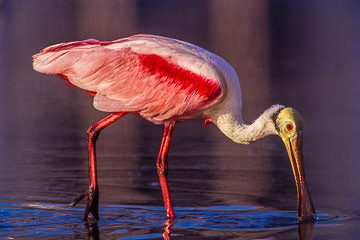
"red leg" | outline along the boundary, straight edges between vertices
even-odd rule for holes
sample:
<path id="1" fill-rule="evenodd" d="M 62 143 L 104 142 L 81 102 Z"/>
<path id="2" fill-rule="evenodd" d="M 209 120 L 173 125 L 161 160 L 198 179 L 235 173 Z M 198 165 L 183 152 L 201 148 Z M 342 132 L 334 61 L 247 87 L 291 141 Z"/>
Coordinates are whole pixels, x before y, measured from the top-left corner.
<path id="1" fill-rule="evenodd" d="M 118 113 L 113 113 L 104 118 L 90 127 L 89 127 L 87 131 L 88 135 L 88 143 L 89 165 L 89 175 L 90 181 L 89 190 L 79 196 L 69 205 L 70 207 L 74 206 L 81 200 L 85 197 L 89 198 L 84 214 L 83 221 L 87 220 L 89 213 L 92 213 L 95 219 L 99 219 L 98 209 L 99 197 L 99 189 L 97 181 L 96 160 L 96 149 L 95 144 L 101 130 L 126 114 L 126 112 L 116 112 Z"/>
<path id="2" fill-rule="evenodd" d="M 157 170 L 162 191 L 163 197 L 166 213 L 167 218 L 172 219 L 175 217 L 171 198 L 167 180 L 167 174 L 168 170 L 167 161 L 168 152 L 174 127 L 175 126 L 175 122 L 171 122 L 171 123 L 165 125 L 164 133 L 159 153 L 157 161 Z"/>

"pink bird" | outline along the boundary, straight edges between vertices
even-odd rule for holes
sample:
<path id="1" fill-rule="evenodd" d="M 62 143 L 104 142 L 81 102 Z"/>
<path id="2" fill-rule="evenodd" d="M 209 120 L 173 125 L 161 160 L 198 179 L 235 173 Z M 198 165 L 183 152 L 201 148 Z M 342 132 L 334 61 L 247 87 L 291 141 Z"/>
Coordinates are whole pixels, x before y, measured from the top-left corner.
<path id="1" fill-rule="evenodd" d="M 126 38 L 104 42 L 93 39 L 82 41 L 57 44 L 46 48 L 33 56 L 33 68 L 39 72 L 58 75 L 66 79 L 72 84 L 87 91 L 94 96 L 93 104 L 96 109 L 112 113 L 93 125 L 88 130 L 89 169 L 90 181 L 89 190 L 79 196 L 70 206 L 75 206 L 82 198 L 88 198 L 83 220 L 87 220 L 89 212 L 98 220 L 99 187 L 97 181 L 95 146 L 96 140 L 101 130 L 128 113 L 137 113 L 147 120 L 155 124 L 165 124 L 164 133 L 156 165 L 162 191 L 167 218 L 171 220 L 175 217 L 167 180 L 168 165 L 167 160 L 168 152 L 175 124 L 180 121 L 193 118 L 201 118 L 207 123 L 215 123 L 219 130 L 236 143 L 247 144 L 272 134 L 280 136 L 285 144 L 292 166 L 298 194 L 298 221 L 314 221 L 315 213 L 305 178 L 302 149 L 303 122 L 299 113 L 292 108 L 286 108 L 281 105 L 273 105 L 264 112 L 251 124 L 244 123 L 242 116 L 241 90 L 236 72 L 225 60 L 206 50 L 186 42 L 164 37 L 149 35 L 137 35 Z"/>

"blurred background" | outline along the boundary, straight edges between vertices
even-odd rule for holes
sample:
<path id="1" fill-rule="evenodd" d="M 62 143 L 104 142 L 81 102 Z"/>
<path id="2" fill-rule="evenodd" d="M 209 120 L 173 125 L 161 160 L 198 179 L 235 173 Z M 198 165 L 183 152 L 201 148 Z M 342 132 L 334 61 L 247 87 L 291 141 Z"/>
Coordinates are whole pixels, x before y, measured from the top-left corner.
<path id="1" fill-rule="evenodd" d="M 154 34 L 180 39 L 200 46 L 222 57 L 234 67 L 239 77 L 242 92 L 244 121 L 250 123 L 269 106 L 278 103 L 296 108 L 305 119 L 304 152 L 306 173 L 311 195 L 317 212 L 342 219 L 335 224 L 314 224 L 314 239 L 357 239 L 360 234 L 360 140 L 360 3 L 356 0 L 275 1 L 256 0 L 74 0 L 0 0 L 0 204 L 66 204 L 88 187 L 86 129 L 106 115 L 92 108 L 92 97 L 81 90 L 65 85 L 60 78 L 35 72 L 32 68 L 32 56 L 43 48 L 56 43 L 94 38 L 102 41 L 113 40 L 140 33 Z M 175 207 L 242 206 L 255 206 L 273 210 L 296 211 L 296 189 L 286 151 L 280 139 L 275 136 L 247 146 L 238 145 L 227 139 L 214 125 L 204 128 L 202 120 L 190 120 L 177 124 L 169 156 L 169 181 Z M 158 184 L 155 164 L 164 126 L 156 126 L 135 115 L 128 115 L 102 132 L 97 145 L 101 205 L 118 205 L 163 206 L 160 188 Z M 206 232 L 189 226 L 178 229 L 174 225 L 174 232 L 181 235 L 181 239 L 268 239 L 298 239 L 297 227 L 256 231 L 251 233 L 241 230 L 228 231 L 209 227 Z M 100 233 L 108 239 L 106 228 L 99 223 Z M 21 218 L 13 220 L 18 232 L 25 231 L 23 226 L 15 224 Z M 2 236 L 13 236 L 8 231 Z M 81 213 L 75 220 L 81 222 Z M 8 220 L 4 214 L 3 224 Z"/>

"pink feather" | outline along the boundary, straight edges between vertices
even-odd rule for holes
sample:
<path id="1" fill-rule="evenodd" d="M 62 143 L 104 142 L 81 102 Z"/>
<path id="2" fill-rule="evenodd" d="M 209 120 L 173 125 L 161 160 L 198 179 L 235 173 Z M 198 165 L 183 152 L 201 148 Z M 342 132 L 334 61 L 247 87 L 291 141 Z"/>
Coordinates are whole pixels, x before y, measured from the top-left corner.
<path id="1" fill-rule="evenodd" d="M 143 45 L 142 49 L 146 48 L 146 54 L 133 51 L 132 46 L 138 43 L 134 37 L 131 39 L 122 39 L 110 42 L 102 42 L 92 39 L 83 41 L 59 44 L 46 48 L 34 57 L 34 68 L 38 71 L 50 74 L 56 74 L 68 80 L 73 84 L 87 91 L 94 96 L 94 107 L 99 110 L 109 112 L 137 112 L 150 121 L 158 124 L 173 120 L 178 120 L 200 116 L 201 111 L 217 101 L 223 95 L 220 83 L 208 77 L 200 75 L 173 62 L 171 57 L 160 55 L 150 46 Z"/>

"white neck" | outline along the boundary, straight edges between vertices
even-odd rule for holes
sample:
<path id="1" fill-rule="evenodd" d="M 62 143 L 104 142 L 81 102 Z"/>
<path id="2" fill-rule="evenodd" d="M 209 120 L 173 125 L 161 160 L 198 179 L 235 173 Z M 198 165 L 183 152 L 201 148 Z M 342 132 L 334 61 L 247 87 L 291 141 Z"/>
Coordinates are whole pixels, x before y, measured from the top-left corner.
<path id="1" fill-rule="evenodd" d="M 224 134 L 235 142 L 242 144 L 247 144 L 255 141 L 265 137 L 272 134 L 278 134 L 273 121 L 272 116 L 280 111 L 284 107 L 280 105 L 274 105 L 269 108 L 255 120 L 252 124 L 248 125 L 243 122 L 240 116 L 235 116 L 231 113 L 225 113 L 218 116 L 215 122 L 218 127 Z"/>

